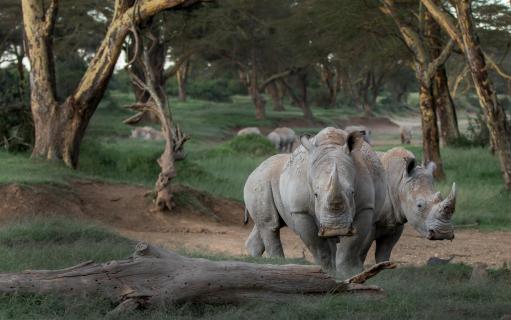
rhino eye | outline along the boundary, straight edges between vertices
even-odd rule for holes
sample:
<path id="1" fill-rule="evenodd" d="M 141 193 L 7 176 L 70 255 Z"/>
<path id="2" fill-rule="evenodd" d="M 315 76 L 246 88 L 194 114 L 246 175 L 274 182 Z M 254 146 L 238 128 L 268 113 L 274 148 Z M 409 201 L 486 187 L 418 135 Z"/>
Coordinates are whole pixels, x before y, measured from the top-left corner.
<path id="1" fill-rule="evenodd" d="M 424 201 L 418 201 L 417 204 L 417 208 L 420 210 L 422 210 L 426 205 Z"/>

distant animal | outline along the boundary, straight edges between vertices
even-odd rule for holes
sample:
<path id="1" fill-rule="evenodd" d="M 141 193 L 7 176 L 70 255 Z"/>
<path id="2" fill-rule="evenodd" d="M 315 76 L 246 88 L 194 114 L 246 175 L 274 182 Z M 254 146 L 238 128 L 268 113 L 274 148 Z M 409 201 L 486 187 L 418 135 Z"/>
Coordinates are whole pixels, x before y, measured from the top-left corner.
<path id="1" fill-rule="evenodd" d="M 431 266 L 444 265 L 449 263 L 454 259 L 454 255 L 453 255 L 446 259 L 444 259 L 436 257 L 431 257 L 428 259 L 426 264 L 429 266 Z"/>
<path id="2" fill-rule="evenodd" d="M 296 134 L 292 129 L 285 127 L 281 127 L 275 129 L 266 136 L 279 152 L 291 152 L 293 149 L 293 145 L 296 139 Z"/>
<path id="3" fill-rule="evenodd" d="M 400 132 L 401 144 L 411 144 L 412 136 L 412 129 L 408 126 L 401 126 L 400 128 Z"/>
<path id="4" fill-rule="evenodd" d="M 255 127 L 246 127 L 248 128 L 244 128 L 238 131 L 237 135 L 239 136 L 251 134 L 261 135 L 261 132 L 259 128 Z"/>
<path id="5" fill-rule="evenodd" d="M 348 133 L 355 132 L 353 131 L 358 131 L 362 133 L 364 139 L 368 144 L 372 145 L 371 136 L 371 129 L 370 131 L 367 127 L 359 125 L 356 125 L 352 126 L 347 126 L 344 130 Z"/>
<path id="6" fill-rule="evenodd" d="M 280 236 L 280 229 L 286 225 L 298 234 L 314 257 L 315 261 L 327 270 L 335 270 L 337 254 L 337 268 L 361 271 L 363 263 L 360 252 L 351 251 L 354 257 L 343 254 L 338 257 L 336 244 L 341 238 L 342 250 L 349 248 L 359 241 L 359 237 L 366 238 L 366 226 L 371 229 L 372 223 L 373 211 L 376 202 L 383 204 L 384 196 L 384 181 L 373 182 L 372 170 L 367 168 L 364 153 L 379 163 L 378 157 L 363 140 L 362 134 L 358 132 L 347 134 L 344 130 L 333 128 L 325 128 L 312 138 L 302 137 L 300 146 L 291 154 L 281 154 L 273 156 L 263 162 L 249 176 L 244 187 L 245 215 L 245 223 L 249 216 L 256 222 L 245 244 L 250 255 L 259 257 L 265 250 L 269 256 L 284 256 Z M 383 168 L 381 168 L 380 179 L 384 177 Z"/>
<path id="7" fill-rule="evenodd" d="M 406 222 L 410 223 L 415 230 L 426 239 L 433 240 L 452 240 L 454 236 L 454 231 L 451 219 L 455 211 L 456 195 L 456 186 L 454 182 L 448 196 L 444 199 L 440 192 L 436 192 L 433 183 L 433 172 L 436 166 L 432 162 L 425 167 L 418 166 L 414 154 L 403 148 L 397 147 L 383 153 L 378 153 L 386 174 L 387 187 L 384 207 L 378 214 L 375 220 L 375 228 L 374 239 L 376 243 L 376 250 L 375 254 L 377 262 L 388 261 L 391 255 L 391 251 L 401 236 Z"/>
<path id="8" fill-rule="evenodd" d="M 144 126 L 146 127 L 140 127 L 134 128 L 131 132 L 131 138 L 137 139 L 148 140 L 164 140 L 163 134 L 159 130 L 153 129 L 155 128 Z"/>

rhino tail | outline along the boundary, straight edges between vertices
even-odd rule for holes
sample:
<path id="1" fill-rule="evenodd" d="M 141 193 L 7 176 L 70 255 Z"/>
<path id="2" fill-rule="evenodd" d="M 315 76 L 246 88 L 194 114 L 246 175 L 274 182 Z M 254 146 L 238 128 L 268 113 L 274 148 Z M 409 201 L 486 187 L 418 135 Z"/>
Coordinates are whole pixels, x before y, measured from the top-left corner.
<path id="1" fill-rule="evenodd" d="M 244 215 L 243 224 L 246 225 L 248 223 L 249 219 L 249 213 L 247 208 L 245 206 L 244 211 Z"/>

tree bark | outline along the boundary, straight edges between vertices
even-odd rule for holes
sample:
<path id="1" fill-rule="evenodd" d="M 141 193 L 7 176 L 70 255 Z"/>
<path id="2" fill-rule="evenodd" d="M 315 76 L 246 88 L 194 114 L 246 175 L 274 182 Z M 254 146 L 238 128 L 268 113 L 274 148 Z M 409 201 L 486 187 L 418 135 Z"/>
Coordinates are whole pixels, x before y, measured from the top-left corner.
<path id="1" fill-rule="evenodd" d="M 278 84 L 277 80 L 270 82 L 267 86 L 267 91 L 270 96 L 272 100 L 273 110 L 276 111 L 285 111 L 284 105 L 283 102 L 283 93 L 279 85 Z"/>
<path id="2" fill-rule="evenodd" d="M 266 119 L 266 115 L 265 108 L 266 102 L 263 96 L 260 94 L 258 84 L 258 75 L 255 67 L 250 71 L 249 80 L 249 93 L 256 110 L 256 119 L 263 120 L 261 119 Z"/>
<path id="3" fill-rule="evenodd" d="M 338 88 L 339 88 L 338 84 L 338 76 L 335 71 L 327 63 L 323 63 L 320 67 L 321 74 L 321 78 L 326 87 L 328 91 L 328 106 L 333 107 L 336 105 Z"/>
<path id="4" fill-rule="evenodd" d="M 187 59 L 187 61 L 182 64 L 178 69 L 176 73 L 176 77 L 178 85 L 178 100 L 184 103 L 187 99 L 186 90 L 186 86 L 188 78 L 190 63 L 189 59 Z"/>
<path id="5" fill-rule="evenodd" d="M 444 66 L 441 66 L 437 71 L 434 80 L 434 95 L 436 99 L 435 103 L 437 107 L 437 112 L 440 123 L 440 135 L 444 145 L 449 145 L 454 141 L 458 139 L 460 135 L 458 124 L 456 111 L 453 99 L 452 99 L 448 85 L 448 81 L 446 71 Z"/>
<path id="6" fill-rule="evenodd" d="M 78 164 L 80 145 L 89 121 L 103 97 L 117 60 L 120 54 L 125 37 L 134 26 L 163 10 L 178 6 L 192 3 L 196 0 L 144 0 L 136 2 L 136 9 L 133 1 L 116 0 L 113 17 L 103 40 L 76 89 L 63 103 L 58 103 L 56 99 L 55 80 L 55 70 L 52 51 L 53 29 L 57 14 L 58 0 L 52 0 L 45 11 L 42 0 L 22 0 L 23 24 L 26 37 L 27 50 L 31 66 L 30 74 L 31 82 L 31 107 L 34 120 L 35 138 L 35 143 L 32 155 L 52 160 L 62 160 L 66 165 L 75 168 Z"/>
<path id="7" fill-rule="evenodd" d="M 467 0 L 457 0 L 457 9 L 459 25 L 463 41 L 465 55 L 471 71 L 472 77 L 480 102 L 482 108 L 486 117 L 492 143 L 496 150 L 500 163 L 506 187 L 509 191 L 511 188 L 511 137 L 506 114 L 504 109 L 497 97 L 487 70 L 487 66 L 484 55 L 480 47 L 479 40 L 476 34 L 472 19 L 472 15 L 471 2 Z"/>
<path id="8" fill-rule="evenodd" d="M 290 97 L 296 106 L 298 106 L 302 110 L 304 118 L 310 123 L 312 124 L 314 120 L 314 116 L 310 108 L 308 100 L 308 91 L 307 89 L 308 85 L 307 76 L 306 72 L 302 70 L 297 72 L 297 73 L 291 77 L 295 77 L 296 87 L 296 92 L 294 91 L 292 86 L 285 80 L 281 81 L 286 87 L 286 88 Z"/>
<path id="9" fill-rule="evenodd" d="M 440 153 L 440 149 L 438 128 L 435 109 L 435 101 L 431 85 L 421 82 L 419 94 L 419 106 L 421 114 L 421 119 L 423 139 L 422 138 L 423 146 L 423 162 L 426 164 L 432 161 L 436 164 L 436 168 L 434 172 L 434 177 L 440 180 L 445 179 L 445 174 L 443 169 L 443 165 Z"/>
<path id="10" fill-rule="evenodd" d="M 481 48 L 473 24 L 471 0 L 458 0 L 454 2 L 456 8 L 458 19 L 458 23 L 432 0 L 421 0 L 421 1 L 436 21 L 455 42 L 465 55 L 480 102 L 481 107 L 485 115 L 492 145 L 496 150 L 500 164 L 506 188 L 511 191 L 511 147 L 510 132 L 508 127 L 506 114 L 504 108 L 498 100 L 492 83 L 489 77 L 484 53 Z"/>
<path id="11" fill-rule="evenodd" d="M 362 285 L 362 283 L 384 269 L 395 268 L 391 262 L 383 262 L 356 276 L 344 281 L 339 281 L 322 271 L 319 266 L 297 265 L 267 265 L 230 261 L 211 261 L 204 259 L 190 258 L 143 243 L 139 243 L 131 257 L 125 260 L 112 261 L 100 264 L 88 261 L 72 267 L 60 270 L 52 270 L 26 271 L 22 273 L 8 273 L 0 274 L 0 294 L 56 294 L 64 296 L 73 296 L 98 295 L 108 299 L 118 305 L 112 313 L 120 313 L 142 307 L 159 306 L 183 303 L 207 303 L 220 304 L 259 301 L 273 302 L 280 301 L 290 302 L 300 296 L 307 295 L 311 296 L 329 294 L 356 293 L 380 293 L 384 291 L 379 287 Z"/>

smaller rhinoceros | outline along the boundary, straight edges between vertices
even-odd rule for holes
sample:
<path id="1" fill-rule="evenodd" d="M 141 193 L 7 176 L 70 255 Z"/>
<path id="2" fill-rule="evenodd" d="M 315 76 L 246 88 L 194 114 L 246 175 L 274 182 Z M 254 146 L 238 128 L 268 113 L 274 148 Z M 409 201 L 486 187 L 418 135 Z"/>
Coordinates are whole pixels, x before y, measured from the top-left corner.
<path id="1" fill-rule="evenodd" d="M 401 126 L 400 129 L 400 134 L 401 144 L 411 144 L 412 136 L 412 129 L 408 126 Z"/>
<path id="2" fill-rule="evenodd" d="M 347 133 L 351 133 L 352 132 L 357 131 L 361 133 L 365 142 L 366 142 L 370 145 L 372 145 L 371 138 L 371 129 L 370 131 L 367 127 L 359 125 L 354 125 L 352 126 L 348 126 L 344 129 Z"/>
<path id="3" fill-rule="evenodd" d="M 414 154 L 399 146 L 379 155 L 387 176 L 387 189 L 385 203 L 376 220 L 376 231 L 375 235 L 376 247 L 376 261 L 380 262 L 389 260 L 393 248 L 401 236 L 406 221 L 427 240 L 451 240 L 455 237 L 451 218 L 455 210 L 456 196 L 456 186 L 454 182 L 451 191 L 445 200 L 440 193 L 435 191 L 433 183 L 433 172 L 435 168 L 434 163 L 430 163 L 426 167 L 418 166 Z"/>
<path id="4" fill-rule="evenodd" d="M 238 131 L 237 135 L 239 136 L 248 135 L 250 134 L 261 135 L 261 132 L 259 128 L 255 127 L 246 127 L 248 128 L 244 128 Z"/>
<path id="5" fill-rule="evenodd" d="M 292 129 L 285 127 L 275 128 L 271 133 L 269 133 L 267 137 L 270 141 L 276 148 L 280 152 L 288 152 L 286 153 L 292 152 L 293 148 L 293 144 L 295 143 L 296 138 L 296 134 Z"/>
<path id="6" fill-rule="evenodd" d="M 144 126 L 146 127 L 138 127 L 133 129 L 131 133 L 131 138 L 137 139 L 148 140 L 164 140 L 163 134 L 158 130 L 154 129 L 155 128 Z"/>

